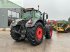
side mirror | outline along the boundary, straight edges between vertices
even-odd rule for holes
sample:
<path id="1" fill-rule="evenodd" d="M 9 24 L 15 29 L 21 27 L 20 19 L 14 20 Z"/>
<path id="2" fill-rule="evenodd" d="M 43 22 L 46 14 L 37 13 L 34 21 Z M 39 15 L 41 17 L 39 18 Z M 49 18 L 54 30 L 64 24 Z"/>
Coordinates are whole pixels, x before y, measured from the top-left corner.
<path id="1" fill-rule="evenodd" d="M 48 19 L 48 14 L 46 14 L 46 19 Z"/>
<path id="2" fill-rule="evenodd" d="M 43 13 L 43 18 L 44 20 L 48 19 L 48 14 L 47 13 Z"/>

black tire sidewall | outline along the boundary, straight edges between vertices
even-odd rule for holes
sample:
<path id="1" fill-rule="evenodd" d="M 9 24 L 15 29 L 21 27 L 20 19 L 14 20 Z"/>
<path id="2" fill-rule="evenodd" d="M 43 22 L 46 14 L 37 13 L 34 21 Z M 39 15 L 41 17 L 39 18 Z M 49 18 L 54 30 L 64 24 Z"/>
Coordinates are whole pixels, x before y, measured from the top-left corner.
<path id="1" fill-rule="evenodd" d="M 36 37 L 36 29 L 40 26 L 43 28 L 43 25 L 39 22 L 35 24 L 35 26 L 32 27 L 28 27 L 28 29 L 27 29 L 27 38 L 30 42 L 32 45 L 36 46 L 36 45 L 39 45 L 42 42 L 43 39 L 43 34 L 42 37 L 40 41 L 38 41 L 37 37 Z M 32 35 L 31 33 L 33 33 Z M 34 36 L 32 37 L 32 36 Z M 34 38 L 33 38 L 34 37 Z M 33 41 L 34 40 L 34 41 Z"/>
<path id="2" fill-rule="evenodd" d="M 18 33 L 11 32 L 11 36 L 14 40 L 19 41 L 20 41 L 20 39 L 21 35 L 17 34 Z"/>
<path id="3" fill-rule="evenodd" d="M 46 32 L 45 37 L 47 39 L 51 39 L 50 31 L 50 27 L 48 28 L 46 28 Z"/>

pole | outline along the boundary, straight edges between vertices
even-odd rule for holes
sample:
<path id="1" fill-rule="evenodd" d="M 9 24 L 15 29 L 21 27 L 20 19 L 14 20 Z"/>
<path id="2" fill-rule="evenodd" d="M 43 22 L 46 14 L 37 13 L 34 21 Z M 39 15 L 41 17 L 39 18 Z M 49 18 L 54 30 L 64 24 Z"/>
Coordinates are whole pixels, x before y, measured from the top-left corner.
<path id="1" fill-rule="evenodd" d="M 39 9 L 39 4 L 38 6 L 38 11 Z"/>

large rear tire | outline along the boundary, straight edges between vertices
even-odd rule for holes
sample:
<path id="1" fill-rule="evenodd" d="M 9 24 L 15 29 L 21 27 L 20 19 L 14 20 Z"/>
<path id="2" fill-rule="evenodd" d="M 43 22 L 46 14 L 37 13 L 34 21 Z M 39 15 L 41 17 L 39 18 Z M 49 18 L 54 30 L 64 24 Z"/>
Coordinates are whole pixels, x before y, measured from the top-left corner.
<path id="1" fill-rule="evenodd" d="M 31 44 L 35 46 L 40 44 L 42 42 L 44 33 L 42 32 L 44 32 L 43 27 L 43 25 L 39 22 L 37 23 L 36 23 L 34 27 L 30 28 L 27 29 L 27 37 Z"/>

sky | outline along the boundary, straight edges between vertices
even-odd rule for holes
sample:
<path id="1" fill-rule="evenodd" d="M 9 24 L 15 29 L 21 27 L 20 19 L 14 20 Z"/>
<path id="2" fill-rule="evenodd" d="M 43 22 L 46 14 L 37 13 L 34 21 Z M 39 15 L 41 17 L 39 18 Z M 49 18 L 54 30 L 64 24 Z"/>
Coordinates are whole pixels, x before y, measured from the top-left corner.
<path id="1" fill-rule="evenodd" d="M 50 21 L 51 20 L 68 20 L 68 19 L 70 16 L 70 0 L 9 0 L 23 7 L 24 8 L 33 8 L 38 9 L 38 4 L 40 7 L 40 11 L 48 13 Z"/>

